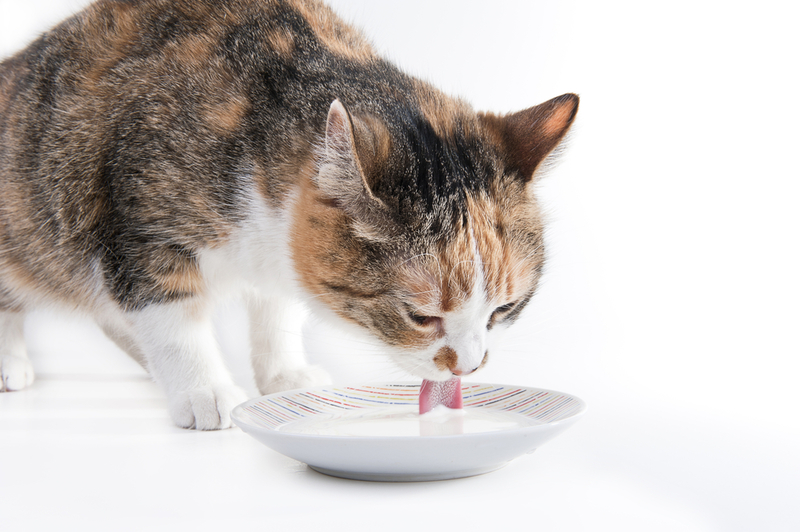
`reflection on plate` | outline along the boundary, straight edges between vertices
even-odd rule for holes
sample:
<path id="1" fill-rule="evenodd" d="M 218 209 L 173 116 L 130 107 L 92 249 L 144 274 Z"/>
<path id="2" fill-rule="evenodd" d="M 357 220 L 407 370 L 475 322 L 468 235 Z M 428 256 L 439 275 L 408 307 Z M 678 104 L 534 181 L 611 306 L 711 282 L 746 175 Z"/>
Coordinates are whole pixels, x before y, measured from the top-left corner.
<path id="1" fill-rule="evenodd" d="M 394 481 L 440 480 L 475 475 L 498 469 L 520 455 L 531 452 L 572 425 L 586 409 L 582 400 L 567 394 L 534 388 L 462 382 L 464 412 L 441 407 L 422 416 L 417 415 L 419 384 L 397 384 L 391 383 L 354 386 L 332 386 L 283 392 L 254 399 L 236 407 L 232 414 L 234 422 L 246 432 L 274 450 L 305 463 L 321 473 L 352 479 Z"/>

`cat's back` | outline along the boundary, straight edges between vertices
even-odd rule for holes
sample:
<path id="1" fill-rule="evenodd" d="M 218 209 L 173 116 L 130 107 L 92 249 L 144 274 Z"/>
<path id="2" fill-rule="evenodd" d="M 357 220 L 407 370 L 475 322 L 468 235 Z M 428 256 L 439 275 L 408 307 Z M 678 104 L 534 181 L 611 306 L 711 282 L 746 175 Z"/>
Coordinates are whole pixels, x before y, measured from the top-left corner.
<path id="1" fill-rule="evenodd" d="M 336 56 L 354 62 L 369 63 L 376 59 L 371 47 L 361 33 L 345 23 L 323 3 L 313 0 L 100 0 L 47 32 L 14 57 L 0 64 L 0 115 L 5 123 L 12 110 L 30 104 L 46 111 L 61 104 L 58 100 L 70 97 L 117 102 L 138 87 L 155 90 L 154 99 L 162 92 L 189 91 L 195 94 L 212 77 L 218 82 L 234 83 L 258 75 L 270 77 L 302 75 L 315 68 L 336 69 L 329 57 Z M 124 87 L 123 82 L 131 83 L 135 87 Z M 189 78 L 195 78 L 193 87 Z"/>
<path id="2" fill-rule="evenodd" d="M 299 158 L 312 148 L 330 102 L 338 93 L 359 91 L 336 80 L 343 65 L 368 65 L 376 59 L 362 35 L 342 22 L 325 4 L 310 0 L 100 0 L 41 36 L 24 50 L 0 64 L 0 276 L 8 279 L 24 271 L 24 283 L 16 278 L 3 284 L 34 286 L 78 300 L 101 271 L 117 299 L 130 298 L 131 287 L 173 285 L 156 277 L 166 270 L 193 271 L 195 251 L 227 237 L 242 215 L 240 199 L 247 191 L 241 175 L 277 167 L 276 159 Z M 269 192 L 286 190 L 280 182 L 290 171 L 261 178 Z"/>
<path id="3" fill-rule="evenodd" d="M 65 159 L 85 177 L 99 174 L 111 155 L 120 160 L 165 157 L 179 153 L 202 154 L 248 149 L 276 152 L 292 146 L 276 145 L 276 132 L 292 131 L 301 137 L 317 133 L 331 99 L 366 94 L 378 99 L 403 76 L 377 58 L 362 34 L 340 20 L 324 3 L 310 0 L 100 0 L 41 36 L 26 49 L 0 64 L 0 136 L 3 140 L 0 171 L 9 180 L 12 169 L 25 169 L 25 180 L 35 177 L 60 180 Z M 295 144 L 307 149 L 313 138 L 297 138 Z M 88 178 L 80 188 L 94 185 Z M 194 161 L 174 161 L 180 166 Z M 398 78 L 386 81 L 386 74 Z"/>

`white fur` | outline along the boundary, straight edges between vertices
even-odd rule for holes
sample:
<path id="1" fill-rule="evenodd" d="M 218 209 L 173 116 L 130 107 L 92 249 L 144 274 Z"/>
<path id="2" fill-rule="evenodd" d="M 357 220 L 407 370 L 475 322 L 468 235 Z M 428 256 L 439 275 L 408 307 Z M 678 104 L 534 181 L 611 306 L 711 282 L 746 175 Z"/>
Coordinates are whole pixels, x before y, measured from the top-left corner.
<path id="1" fill-rule="evenodd" d="M 208 278 L 217 298 L 240 290 L 246 298 L 250 320 L 251 360 L 258 389 L 265 394 L 295 388 L 327 383 L 330 379 L 322 369 L 306 365 L 302 346 L 301 327 L 306 313 L 300 302 L 304 296 L 295 275 L 289 248 L 290 215 L 294 201 L 290 196 L 281 210 L 270 209 L 254 189 L 250 196 L 249 214 L 243 224 L 240 232 L 228 247 L 203 252 L 200 262 L 204 277 Z"/>
<path id="2" fill-rule="evenodd" d="M 253 294 L 248 301 L 248 309 L 250 317 L 251 359 L 257 386 L 260 392 L 266 394 L 292 389 L 312 386 L 329 382 L 329 377 L 325 371 L 316 366 L 309 366 L 305 362 L 301 328 L 305 312 L 295 302 L 281 297 L 265 298 Z"/>
<path id="3" fill-rule="evenodd" d="M 445 326 L 446 335 L 445 340 L 458 356 L 458 360 L 455 370 L 456 374 L 468 374 L 474 372 L 480 365 L 484 357 L 486 349 L 486 342 L 487 324 L 494 307 L 489 302 L 486 290 L 483 263 L 471 225 L 470 227 L 470 238 L 473 243 L 474 259 L 473 263 L 475 272 L 474 277 L 473 289 L 468 299 L 458 308 L 447 316 Z"/>
<path id="4" fill-rule="evenodd" d="M 206 429 L 228 428 L 231 424 L 230 412 L 233 407 L 246 399 L 244 392 L 235 385 L 223 361 L 213 333 L 209 309 L 189 300 L 159 305 L 151 305 L 140 311 L 127 313 L 136 342 L 144 354 L 149 372 L 168 394 L 170 415 L 180 427 Z"/>
<path id="5" fill-rule="evenodd" d="M 34 379 L 34 373 L 26 352 L 23 335 L 24 314 L 11 312 L 0 312 L 0 351 L 0 391 L 16 391 L 31 385 Z"/>

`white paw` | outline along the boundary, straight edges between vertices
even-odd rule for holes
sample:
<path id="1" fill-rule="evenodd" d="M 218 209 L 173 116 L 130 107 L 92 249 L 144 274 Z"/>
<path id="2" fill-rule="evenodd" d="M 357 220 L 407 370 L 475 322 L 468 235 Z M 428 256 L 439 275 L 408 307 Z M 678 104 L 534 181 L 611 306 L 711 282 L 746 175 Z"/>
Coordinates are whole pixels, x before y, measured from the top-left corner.
<path id="1" fill-rule="evenodd" d="M 28 359 L 9 355 L 0 355 L 0 392 L 20 390 L 31 385 L 34 380 L 34 373 L 32 365 Z"/>
<path id="2" fill-rule="evenodd" d="M 270 394 L 293 389 L 314 387 L 332 383 L 329 374 L 319 366 L 312 365 L 309 365 L 298 368 L 285 371 L 269 380 L 259 391 L 264 394 Z"/>
<path id="3" fill-rule="evenodd" d="M 245 392 L 236 385 L 221 385 L 195 388 L 189 391 L 174 394 L 169 397 L 169 412 L 175 423 L 180 427 L 201 430 L 213 430 L 230 428 L 232 424 L 230 414 L 231 410 L 236 406 L 247 400 Z"/>

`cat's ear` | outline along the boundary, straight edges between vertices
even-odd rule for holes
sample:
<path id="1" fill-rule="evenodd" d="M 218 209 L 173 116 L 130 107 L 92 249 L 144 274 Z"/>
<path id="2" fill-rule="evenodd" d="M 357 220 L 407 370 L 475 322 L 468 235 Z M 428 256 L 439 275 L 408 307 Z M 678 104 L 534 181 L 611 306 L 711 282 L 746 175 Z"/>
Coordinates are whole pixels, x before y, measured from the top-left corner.
<path id="1" fill-rule="evenodd" d="M 479 115 L 483 124 L 499 141 L 506 154 L 507 162 L 527 182 L 532 181 L 535 173 L 542 163 L 560 143 L 572 125 L 578 109 L 579 99 L 576 94 L 565 94 L 538 105 L 509 115 L 501 116 L 490 114 Z"/>
<path id="2" fill-rule="evenodd" d="M 374 172 L 378 157 L 376 151 L 383 151 L 381 146 L 376 147 L 375 125 L 371 120 L 353 117 L 338 99 L 331 104 L 327 119 L 323 162 L 316 180 L 319 190 L 333 205 L 342 210 L 355 220 L 360 227 L 371 234 L 382 229 L 386 230 L 389 222 L 385 204 L 373 194 L 370 184 L 370 177 Z"/>

